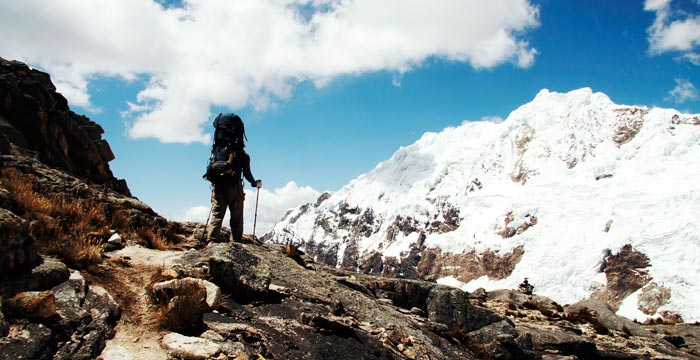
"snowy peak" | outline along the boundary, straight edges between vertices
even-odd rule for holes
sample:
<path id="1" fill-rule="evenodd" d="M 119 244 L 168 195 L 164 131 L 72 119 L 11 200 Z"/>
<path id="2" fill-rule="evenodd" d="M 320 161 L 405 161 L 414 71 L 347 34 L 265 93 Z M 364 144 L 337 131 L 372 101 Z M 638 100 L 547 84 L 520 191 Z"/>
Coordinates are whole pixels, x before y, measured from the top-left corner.
<path id="1" fill-rule="evenodd" d="M 269 240 L 281 243 L 294 242 L 316 256 L 317 260 L 333 266 L 370 273 L 417 278 L 430 278 L 466 289 L 515 288 L 523 277 L 529 277 L 538 292 L 566 304 L 593 296 L 606 299 L 628 317 L 643 318 L 680 314 L 686 321 L 700 320 L 700 307 L 686 301 L 700 292 L 700 265 L 683 254 L 700 254 L 700 229 L 692 215 L 700 205 L 700 165 L 700 117 L 668 109 L 616 105 L 605 95 L 586 88 L 564 93 L 541 90 L 533 100 L 513 111 L 503 123 L 467 122 L 439 133 L 428 133 L 415 143 L 401 148 L 390 158 L 324 200 L 295 209 L 266 236 Z M 612 271 L 604 267 L 623 251 L 649 259 L 644 268 L 626 261 L 631 268 Z M 634 305 L 652 293 L 672 294 L 653 308 Z M 630 283 L 617 281 L 631 278 L 625 273 L 647 274 Z M 679 275 L 678 266 L 691 272 Z"/>

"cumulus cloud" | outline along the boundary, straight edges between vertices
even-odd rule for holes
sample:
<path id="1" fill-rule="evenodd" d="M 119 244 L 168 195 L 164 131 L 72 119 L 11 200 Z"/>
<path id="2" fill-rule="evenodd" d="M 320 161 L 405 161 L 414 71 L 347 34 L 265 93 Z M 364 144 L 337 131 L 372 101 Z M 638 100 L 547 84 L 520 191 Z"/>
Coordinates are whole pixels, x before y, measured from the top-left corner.
<path id="1" fill-rule="evenodd" d="M 315 202 L 321 193 L 310 187 L 301 187 L 292 181 L 285 185 L 284 187 L 275 189 L 271 191 L 265 188 L 260 189 L 258 204 L 258 209 L 257 222 L 255 231 L 257 236 L 260 237 L 272 229 L 275 223 L 279 221 L 288 210 L 309 202 Z M 255 218 L 255 210 L 257 190 L 251 189 L 245 189 L 244 217 L 244 232 L 252 235 Z M 181 215 L 175 216 L 173 220 L 184 221 L 195 221 L 203 223 L 206 222 L 210 209 L 210 206 L 195 206 L 188 209 Z M 230 222 L 230 215 L 228 210 L 223 225 L 228 227 Z"/>
<path id="2" fill-rule="evenodd" d="M 647 0 L 645 3 L 645 10 L 656 13 L 656 17 L 654 23 L 648 29 L 648 38 L 650 45 L 649 52 L 655 55 L 668 52 L 679 53 L 681 58 L 696 65 L 700 65 L 700 16 L 698 13 L 700 6 L 699 2 L 685 4 L 695 8 L 691 11 L 687 8 L 681 8 L 681 1 L 665 0 Z"/>
<path id="3" fill-rule="evenodd" d="M 97 76 L 147 80 L 146 84 L 125 114 L 130 116 L 129 136 L 136 138 L 154 137 L 164 142 L 209 142 L 203 127 L 209 117 L 212 105 L 235 109 L 248 105 L 264 108 L 277 101 L 289 98 L 298 83 L 308 81 L 323 86 L 337 77 L 384 70 L 402 74 L 421 66 L 429 57 L 467 63 L 476 68 L 490 68 L 508 62 L 520 67 L 531 67 L 538 52 L 523 38 L 527 31 L 538 26 L 538 9 L 527 0 L 480 1 L 476 0 L 444 0 L 433 2 L 414 0 L 183 0 L 180 6 L 165 6 L 154 0 L 0 0 L 0 52 L 6 57 L 22 60 L 49 72 L 71 103 L 90 109 L 89 82 Z"/>
<path id="4" fill-rule="evenodd" d="M 686 79 L 675 79 L 676 85 L 671 91 L 670 89 L 669 96 L 664 100 L 668 101 L 672 101 L 677 104 L 681 104 L 687 101 L 692 100 L 697 100 L 700 96 L 697 89 L 691 82 Z"/>

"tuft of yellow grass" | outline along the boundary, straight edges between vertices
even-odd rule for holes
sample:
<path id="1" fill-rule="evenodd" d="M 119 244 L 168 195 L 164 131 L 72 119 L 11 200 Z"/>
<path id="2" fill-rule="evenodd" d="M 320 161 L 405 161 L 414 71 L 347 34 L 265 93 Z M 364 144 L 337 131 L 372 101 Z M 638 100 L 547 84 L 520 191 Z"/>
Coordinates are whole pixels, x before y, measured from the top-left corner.
<path id="1" fill-rule="evenodd" d="M 193 333 L 198 329 L 202 327 L 202 316 L 204 312 L 205 306 L 206 293 L 204 288 L 194 285 L 184 285 L 178 290 L 176 295 L 169 299 L 161 299 L 161 309 L 158 320 L 161 327 L 165 329 L 186 334 Z"/>
<path id="2" fill-rule="evenodd" d="M 72 198 L 56 194 L 47 194 L 39 189 L 35 188 L 36 180 L 35 176 L 20 173 L 17 169 L 8 168 L 0 170 L 0 184 L 9 191 L 11 197 L 17 204 L 19 215 L 29 222 L 29 233 L 34 239 L 39 252 L 60 257 L 70 265 L 76 267 L 83 267 L 100 263 L 104 246 L 110 235 L 108 223 L 102 206 L 93 200 Z"/>
<path id="3" fill-rule="evenodd" d="M 136 231 L 136 233 L 141 240 L 144 241 L 146 246 L 150 248 L 161 250 L 166 250 L 170 249 L 170 243 L 168 237 L 156 231 L 151 228 L 143 226 L 145 227 L 139 227 Z"/>

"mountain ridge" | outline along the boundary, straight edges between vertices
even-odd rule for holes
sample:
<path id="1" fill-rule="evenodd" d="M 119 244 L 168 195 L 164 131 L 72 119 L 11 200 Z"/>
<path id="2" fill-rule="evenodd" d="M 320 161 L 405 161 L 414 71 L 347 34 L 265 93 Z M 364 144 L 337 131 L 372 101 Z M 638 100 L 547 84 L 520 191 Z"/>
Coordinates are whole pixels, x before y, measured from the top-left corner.
<path id="1" fill-rule="evenodd" d="M 666 358 L 695 359 L 700 352 L 698 327 L 672 319 L 643 325 L 615 316 L 605 303 L 595 299 L 564 307 L 546 297 L 509 290 L 467 292 L 434 282 L 380 277 L 326 268 L 295 248 L 259 243 L 254 236 L 244 236 L 243 243 L 211 244 L 203 243 L 204 224 L 171 222 L 159 216 L 150 207 L 125 193 L 126 182 L 112 178 L 107 164 L 111 157 L 107 142 L 99 140 L 99 127 L 82 117 L 66 112 L 41 95 L 50 94 L 62 104 L 48 76 L 15 61 L 9 66 L 0 66 L 0 89 L 14 88 L 16 76 L 24 77 L 29 88 L 12 93 L 2 105 L 23 104 L 10 111 L 0 105 L 0 230 L 0 359 L 168 359 L 172 358 L 221 359 L 265 358 L 269 359 L 364 358 L 401 359 L 547 359 L 576 357 L 626 359 Z M 640 281 L 645 279 L 627 271 L 648 266 L 649 258 L 626 247 L 619 254 L 609 255 L 605 264 L 607 274 Z M 104 161 L 84 162 L 86 153 L 55 162 L 67 153 L 59 146 L 46 147 L 45 139 L 64 145 L 69 138 L 77 141 L 75 149 L 92 142 L 101 152 L 86 157 Z M 436 226 L 437 231 L 455 231 L 457 215 L 447 210 L 445 220 Z M 495 273 L 511 271 L 506 261 L 490 268 Z M 406 218 L 398 229 L 408 233 L 415 224 Z M 37 135 L 51 135 L 31 146 L 26 140 Z M 494 253 L 481 259 L 503 260 Z M 331 196 L 322 195 L 317 206 Z M 348 214 L 356 211 L 345 205 Z M 510 237 L 511 230 L 500 232 Z"/>
<path id="2" fill-rule="evenodd" d="M 692 300 L 699 289 L 697 264 L 683 253 L 698 254 L 700 243 L 690 210 L 700 206 L 700 195 L 693 186 L 700 178 L 696 159 L 700 154 L 700 115 L 683 114 L 675 110 L 614 104 L 607 95 L 585 88 L 562 94 L 542 89 L 532 101 L 513 111 L 503 123 L 470 122 L 421 137 L 416 143 L 400 148 L 394 154 L 323 201 L 292 210 L 265 238 L 275 243 L 295 243 L 329 265 L 362 272 L 413 278 L 430 278 L 471 291 L 478 289 L 514 288 L 525 277 L 529 277 L 540 293 L 562 303 L 572 303 L 592 296 L 604 299 L 623 315 L 642 321 L 654 317 L 681 315 L 688 322 L 700 319 L 697 305 Z M 625 269 L 621 274 L 635 274 L 631 289 L 616 282 L 629 278 L 604 267 L 607 260 L 627 247 L 651 259 L 646 267 Z M 653 310 L 646 306 L 629 305 L 644 299 L 658 287 L 672 294 Z M 652 245 L 656 240 L 667 243 L 661 247 Z"/>

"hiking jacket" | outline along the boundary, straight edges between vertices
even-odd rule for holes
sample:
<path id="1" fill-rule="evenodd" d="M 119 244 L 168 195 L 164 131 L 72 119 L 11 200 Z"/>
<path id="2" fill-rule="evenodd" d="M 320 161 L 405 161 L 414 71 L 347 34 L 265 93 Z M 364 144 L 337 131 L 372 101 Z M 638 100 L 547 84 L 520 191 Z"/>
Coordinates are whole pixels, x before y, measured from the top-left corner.
<path id="1" fill-rule="evenodd" d="M 242 174 L 245 178 L 251 185 L 251 186 L 255 186 L 256 179 L 254 177 L 250 169 L 250 156 L 244 151 L 242 155 L 241 163 L 242 169 L 238 169 L 237 173 L 242 173 Z"/>

